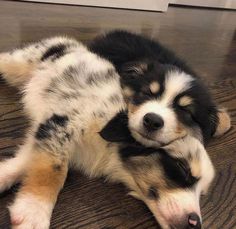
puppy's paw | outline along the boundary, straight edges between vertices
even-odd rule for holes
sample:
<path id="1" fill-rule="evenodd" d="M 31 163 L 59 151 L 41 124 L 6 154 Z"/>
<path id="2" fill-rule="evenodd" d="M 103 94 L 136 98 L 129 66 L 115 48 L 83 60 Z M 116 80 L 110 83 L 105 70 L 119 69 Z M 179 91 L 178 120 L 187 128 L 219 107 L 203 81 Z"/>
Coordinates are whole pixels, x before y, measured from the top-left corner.
<path id="1" fill-rule="evenodd" d="M 13 205 L 9 207 L 11 219 L 12 227 L 14 229 L 48 229 L 50 224 L 50 220 L 53 207 L 51 203 L 48 203 L 39 199 L 38 199 L 30 194 L 24 194 L 24 196 L 18 196 L 16 200 L 13 204 Z"/>

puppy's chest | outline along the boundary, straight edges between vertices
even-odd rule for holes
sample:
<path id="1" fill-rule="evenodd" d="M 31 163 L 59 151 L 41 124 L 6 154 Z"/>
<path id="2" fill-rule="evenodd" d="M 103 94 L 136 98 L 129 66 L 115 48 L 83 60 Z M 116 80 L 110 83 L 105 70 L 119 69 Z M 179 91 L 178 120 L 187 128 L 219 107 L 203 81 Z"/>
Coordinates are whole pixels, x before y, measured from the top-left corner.
<path id="1" fill-rule="evenodd" d="M 77 101 L 76 105 L 72 104 L 70 111 L 67 113 L 69 114 L 70 126 L 73 130 L 73 141 L 75 146 L 73 152 L 71 156 L 71 162 L 75 165 L 83 169 L 87 174 L 95 176 L 103 174 L 105 168 L 109 163 L 111 155 L 116 154 L 118 149 L 116 144 L 112 144 L 106 141 L 101 137 L 99 133 L 108 122 L 121 110 L 125 108 L 125 104 L 119 89 L 111 91 L 108 90 L 102 91 L 99 87 L 96 91 L 94 87 L 93 92 L 98 92 L 86 96 L 81 98 Z M 94 97 L 96 93 L 96 97 Z"/>
<path id="2" fill-rule="evenodd" d="M 105 174 L 105 168 L 109 166 L 112 156 L 117 154 L 118 149 L 118 145 L 110 143 L 103 139 L 99 134 L 103 127 L 107 123 L 105 119 L 101 117 L 95 117 L 89 120 L 85 125 L 78 127 L 76 131 L 78 133 L 74 136 L 75 146 L 74 151 L 71 157 L 71 164 L 77 167 L 82 168 L 84 172 L 91 176 L 99 176 Z"/>

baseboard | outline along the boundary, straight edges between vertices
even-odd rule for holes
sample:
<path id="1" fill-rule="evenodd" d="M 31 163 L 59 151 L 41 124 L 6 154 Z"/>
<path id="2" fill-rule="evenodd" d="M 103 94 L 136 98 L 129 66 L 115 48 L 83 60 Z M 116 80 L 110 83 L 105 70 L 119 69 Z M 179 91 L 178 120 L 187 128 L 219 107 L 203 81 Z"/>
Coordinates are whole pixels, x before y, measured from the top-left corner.
<path id="1" fill-rule="evenodd" d="M 161 12 L 167 11 L 169 1 L 165 0 L 134 0 L 130 1 L 124 0 L 22 0 L 25 1 L 36 2 L 53 3 L 77 5 L 88 6 L 107 7 L 112 8 L 133 9 L 137 10 L 158 11 L 163 11 Z"/>
<path id="2" fill-rule="evenodd" d="M 170 4 L 192 6 L 208 7 L 219 8 L 232 9 L 236 9 L 236 0 L 169 0 Z"/>

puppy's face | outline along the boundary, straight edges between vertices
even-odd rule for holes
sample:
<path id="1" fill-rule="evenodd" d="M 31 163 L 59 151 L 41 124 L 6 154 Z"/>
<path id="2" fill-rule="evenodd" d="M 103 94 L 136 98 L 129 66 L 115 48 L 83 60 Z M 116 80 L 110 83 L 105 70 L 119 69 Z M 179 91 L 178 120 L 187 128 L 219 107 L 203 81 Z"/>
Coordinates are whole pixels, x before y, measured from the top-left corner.
<path id="1" fill-rule="evenodd" d="M 166 145 L 175 140 L 183 137 L 189 134 L 197 138 L 202 141 L 207 141 L 211 136 L 220 132 L 224 132 L 229 128 L 230 124 L 229 118 L 226 113 L 219 112 L 213 103 L 206 89 L 199 80 L 185 73 L 173 66 L 165 65 L 142 61 L 144 62 L 137 62 L 127 63 L 122 69 L 120 73 L 122 75 L 121 82 L 125 99 L 128 105 L 128 125 L 133 137 L 141 143 L 147 146 L 161 146 Z M 223 113 L 224 119 L 221 118 Z"/>
<path id="2" fill-rule="evenodd" d="M 126 183 L 131 190 L 131 195 L 145 202 L 163 229 L 173 229 L 171 228 L 182 229 L 192 228 L 201 229 L 201 217 L 199 201 L 201 194 L 206 192 L 214 176 L 214 170 L 211 162 L 204 148 L 199 141 L 191 137 L 187 137 L 178 140 L 163 148 L 159 149 L 147 148 L 135 145 L 122 148 L 120 152 L 123 160 L 124 167 L 130 175 L 132 179 Z"/>

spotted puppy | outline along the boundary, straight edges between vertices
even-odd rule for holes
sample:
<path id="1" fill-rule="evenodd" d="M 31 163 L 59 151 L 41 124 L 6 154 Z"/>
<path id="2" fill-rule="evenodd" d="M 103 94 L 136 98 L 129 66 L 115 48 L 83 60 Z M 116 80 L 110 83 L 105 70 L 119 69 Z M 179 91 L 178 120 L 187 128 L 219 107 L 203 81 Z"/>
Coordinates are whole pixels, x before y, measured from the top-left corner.
<path id="1" fill-rule="evenodd" d="M 131 195 L 145 202 L 160 224 L 165 229 L 176 228 L 181 229 L 192 228 L 201 229 L 201 217 L 199 203 L 201 193 L 206 192 L 214 176 L 214 170 L 211 162 L 202 144 L 195 138 L 181 133 L 181 138 L 159 149 L 140 144 L 134 137 L 130 124 L 143 114 L 144 109 L 160 109 L 155 101 L 150 101 L 137 113 L 140 103 L 131 104 L 127 107 L 126 99 L 123 94 L 127 95 L 127 91 L 122 89 L 119 76 L 111 63 L 92 53 L 80 43 L 74 40 L 61 37 L 55 37 L 12 52 L 0 54 L 0 71 L 3 78 L 11 85 L 18 87 L 23 93 L 22 99 L 25 110 L 31 121 L 31 126 L 24 144 L 20 146 L 14 158 L 0 162 L 0 191 L 2 192 L 18 182 L 22 184 L 14 202 L 9 208 L 13 229 L 49 229 L 51 215 L 59 192 L 63 185 L 66 178 L 68 169 L 73 167 L 81 170 L 90 177 L 106 176 L 108 180 L 125 184 L 130 190 Z M 171 93 L 183 92 L 193 80 L 190 75 L 184 75 L 172 70 L 165 80 L 165 101 L 173 97 Z M 148 88 L 148 93 L 158 94 L 163 84 L 159 84 L 147 77 L 147 82 L 142 81 Z M 182 125 L 170 116 L 172 111 L 164 107 L 162 112 L 170 118 L 170 132 L 179 123 L 179 132 L 183 131 Z M 178 104 L 184 107 L 192 103 L 191 98 L 184 96 L 179 98 Z M 151 128 L 154 124 L 147 121 L 150 117 L 143 123 Z M 149 74 L 151 79 L 156 74 Z"/>

